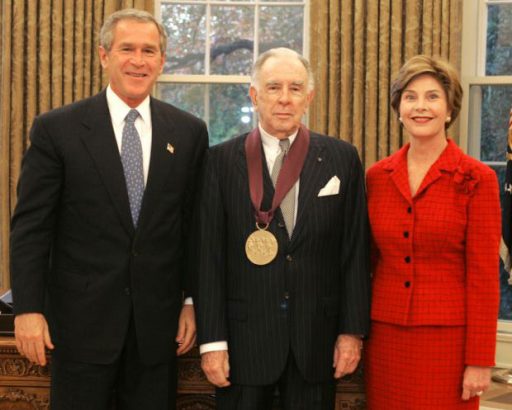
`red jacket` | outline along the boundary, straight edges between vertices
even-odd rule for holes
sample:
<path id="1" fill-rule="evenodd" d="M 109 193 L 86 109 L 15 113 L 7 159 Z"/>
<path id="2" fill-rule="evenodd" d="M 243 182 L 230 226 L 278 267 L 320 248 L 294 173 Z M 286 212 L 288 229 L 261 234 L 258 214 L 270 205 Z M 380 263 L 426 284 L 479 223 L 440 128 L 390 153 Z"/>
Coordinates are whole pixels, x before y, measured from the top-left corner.
<path id="1" fill-rule="evenodd" d="M 401 325 L 463 325 L 467 327 L 466 350 L 466 364 L 493 366 L 499 298 L 499 258 L 498 253 L 501 234 L 499 191 L 495 171 L 464 153 L 449 139 L 448 145 L 436 162 L 431 166 L 415 196 L 411 197 L 408 179 L 407 164 L 408 144 L 396 153 L 372 166 L 367 173 L 368 202 L 373 244 L 373 285 L 372 320 Z"/>

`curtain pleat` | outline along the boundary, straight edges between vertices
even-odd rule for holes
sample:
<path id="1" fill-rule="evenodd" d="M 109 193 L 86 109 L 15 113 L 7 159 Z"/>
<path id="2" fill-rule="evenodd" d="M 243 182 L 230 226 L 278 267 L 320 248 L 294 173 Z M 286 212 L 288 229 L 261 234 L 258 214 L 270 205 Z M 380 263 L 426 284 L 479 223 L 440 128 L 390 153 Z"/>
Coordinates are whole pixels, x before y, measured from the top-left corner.
<path id="1" fill-rule="evenodd" d="M 38 110 L 40 112 L 45 112 L 51 109 L 51 87 L 52 81 L 51 64 L 51 37 L 50 33 L 51 29 L 51 0 L 42 0 L 40 3 L 40 7 L 38 21 L 39 21 L 38 28 L 39 33 L 38 40 L 39 47 L 38 48 L 39 59 L 38 64 L 39 79 L 38 86 L 38 99 L 37 101 L 39 105 Z"/>
<path id="2" fill-rule="evenodd" d="M 12 90 L 11 83 L 11 76 L 12 64 L 10 56 L 12 55 L 12 39 L 11 32 L 3 23 L 4 21 L 9 22 L 13 21 L 12 0 L 5 0 L 0 3 L 2 22 L 0 27 L 1 33 L 1 37 L 0 96 L 0 193 L 0 259 L 0 280 L 4 280 L 0 287 L 4 286 L 5 281 L 4 277 L 7 276 L 8 259 L 5 260 L 9 253 L 9 244 L 8 239 L 10 222 L 11 198 L 11 175 L 10 171 L 11 147 L 9 136 L 11 135 L 11 124 L 10 117 L 11 113 L 10 104 Z"/>
<path id="3" fill-rule="evenodd" d="M 366 141 L 377 141 L 378 137 L 378 116 L 377 107 L 379 98 L 378 94 L 379 86 L 379 64 L 377 64 L 379 55 L 379 2 L 368 2 L 367 8 L 366 37 L 366 65 L 368 69 L 366 73 L 365 87 L 364 114 L 363 122 L 364 126 L 362 131 L 364 138 L 362 143 L 365 150 L 365 157 L 370 161 L 374 162 L 376 158 L 376 150 L 371 147 Z"/>
<path id="4" fill-rule="evenodd" d="M 11 214 L 16 202 L 16 186 L 20 170 L 22 156 L 28 145 L 28 134 L 33 120 L 36 115 L 97 93 L 107 84 L 107 76 L 102 72 L 97 51 L 99 31 L 106 16 L 121 8 L 133 7 L 153 12 L 154 0 L 0 0 L 0 46 L 1 56 L 0 79 L 0 212 L 0 291 L 9 288 L 9 235 Z"/>
<path id="5" fill-rule="evenodd" d="M 49 34 L 51 38 L 51 55 L 50 66 L 52 82 L 51 83 L 51 108 L 56 108 L 63 105 L 63 98 L 62 94 L 63 84 L 63 63 L 62 65 L 63 55 L 62 43 L 63 37 L 63 0 L 53 0 L 51 16 L 51 29 Z"/>
<path id="6" fill-rule="evenodd" d="M 365 154 L 370 162 L 382 157 L 383 153 L 387 151 L 389 143 L 390 127 L 390 107 L 389 102 L 390 94 L 389 90 L 390 86 L 390 80 L 391 62 L 389 50 L 391 43 L 391 7 L 390 2 L 380 2 L 379 9 L 379 35 L 378 54 L 376 60 L 379 62 L 378 67 L 378 81 L 376 87 L 378 91 L 378 95 L 376 103 L 378 107 L 374 107 L 375 114 L 377 118 L 377 126 L 374 139 L 368 137 Z M 371 143 L 372 139 L 376 142 Z"/>
<path id="7" fill-rule="evenodd" d="M 310 110 L 309 123 L 313 130 L 347 140 L 356 146 L 366 167 L 397 150 L 404 142 L 400 124 L 390 106 L 390 85 L 402 64 L 409 58 L 417 54 L 438 55 L 451 61 L 456 67 L 460 67 L 462 0 L 311 0 L 311 44 L 315 44 L 311 51 L 310 58 L 315 74 L 316 84 L 316 95 Z M 450 129 L 450 135 L 457 139 L 457 124 Z"/>

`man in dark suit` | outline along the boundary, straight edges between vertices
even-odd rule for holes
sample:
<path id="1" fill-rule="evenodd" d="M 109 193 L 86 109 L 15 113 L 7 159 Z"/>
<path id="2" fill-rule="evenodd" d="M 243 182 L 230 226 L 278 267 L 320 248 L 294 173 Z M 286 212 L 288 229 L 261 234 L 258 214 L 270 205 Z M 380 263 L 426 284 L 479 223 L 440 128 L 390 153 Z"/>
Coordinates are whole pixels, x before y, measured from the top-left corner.
<path id="1" fill-rule="evenodd" d="M 259 116 L 258 128 L 247 134 L 212 148 L 206 161 L 200 209 L 200 245 L 196 305 L 202 367 L 209 380 L 217 386 L 218 409 L 270 409 L 275 389 L 279 389 L 284 409 L 297 410 L 332 409 L 334 405 L 335 379 L 354 371 L 360 359 L 361 339 L 369 329 L 369 291 L 368 230 L 363 171 L 355 148 L 347 143 L 311 132 L 300 124 L 313 95 L 313 82 L 308 61 L 294 51 L 282 48 L 267 51 L 259 57 L 254 66 L 250 94 L 253 105 Z"/>
<path id="2" fill-rule="evenodd" d="M 109 77 L 109 87 L 98 95 L 44 114 L 35 119 L 30 135 L 31 145 L 24 158 L 18 189 L 18 202 L 12 221 L 11 246 L 11 272 L 16 314 L 15 333 L 18 350 L 34 363 L 45 365 L 45 347 L 52 349 L 51 409 L 109 409 L 114 396 L 117 409 L 175 409 L 176 355 L 189 351 L 195 340 L 195 321 L 193 305 L 181 302 L 184 289 L 186 297 L 190 286 L 188 234 L 200 165 L 207 146 L 207 130 L 202 121 L 170 105 L 150 97 L 150 91 L 163 68 L 166 37 L 163 27 L 148 13 L 131 8 L 111 14 L 101 30 L 99 52 L 102 65 Z"/>

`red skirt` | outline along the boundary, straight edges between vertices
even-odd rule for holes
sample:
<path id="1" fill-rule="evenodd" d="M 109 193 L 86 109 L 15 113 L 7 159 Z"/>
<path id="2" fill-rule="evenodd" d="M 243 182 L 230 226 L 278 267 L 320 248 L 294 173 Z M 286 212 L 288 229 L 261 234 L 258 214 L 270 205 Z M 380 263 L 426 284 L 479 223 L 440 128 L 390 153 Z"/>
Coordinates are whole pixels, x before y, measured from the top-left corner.
<path id="1" fill-rule="evenodd" d="M 365 344 L 364 354 L 365 376 L 368 410 L 479 410 L 479 398 L 475 397 L 466 402 L 461 399 L 464 368 L 465 340 L 465 326 L 415 326 L 407 327 L 373 321 L 369 340 Z"/>

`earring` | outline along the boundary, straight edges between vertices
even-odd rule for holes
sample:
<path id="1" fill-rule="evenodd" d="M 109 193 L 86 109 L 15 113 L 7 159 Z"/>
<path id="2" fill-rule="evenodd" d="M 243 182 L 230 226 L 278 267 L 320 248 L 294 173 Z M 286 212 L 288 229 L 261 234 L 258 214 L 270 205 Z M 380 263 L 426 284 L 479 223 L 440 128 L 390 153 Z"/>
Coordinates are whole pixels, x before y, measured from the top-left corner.
<path id="1" fill-rule="evenodd" d="M 402 122 L 402 118 L 401 116 L 397 119 L 401 122 Z"/>
<path id="2" fill-rule="evenodd" d="M 451 121 L 451 117 L 449 116 L 448 116 L 445 121 L 447 123 L 449 123 Z"/>

